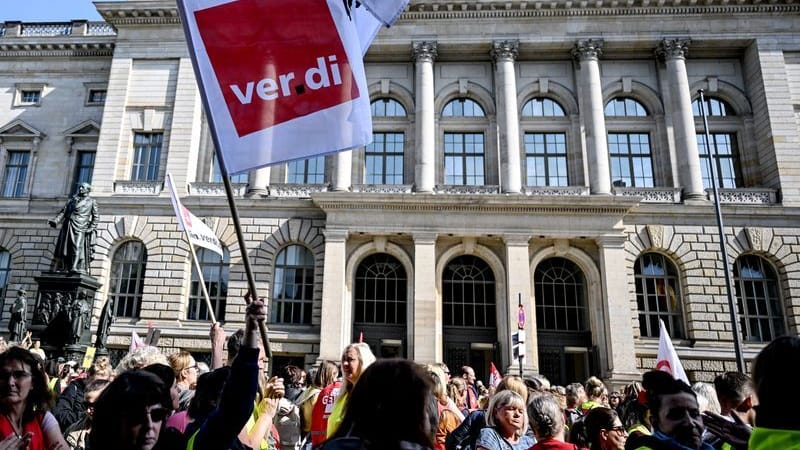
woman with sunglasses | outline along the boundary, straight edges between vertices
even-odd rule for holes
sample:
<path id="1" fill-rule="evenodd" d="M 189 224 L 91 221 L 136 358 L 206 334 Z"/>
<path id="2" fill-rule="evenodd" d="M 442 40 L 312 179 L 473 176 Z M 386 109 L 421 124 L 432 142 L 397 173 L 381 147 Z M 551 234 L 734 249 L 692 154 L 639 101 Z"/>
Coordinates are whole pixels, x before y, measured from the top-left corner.
<path id="1" fill-rule="evenodd" d="M 590 444 L 590 450 L 624 450 L 627 437 L 627 433 L 617 413 L 614 409 L 602 407 L 598 407 L 591 410 L 584 420 L 584 425 Z"/>
<path id="2" fill-rule="evenodd" d="M 56 419 L 48 410 L 52 405 L 52 397 L 39 359 L 24 348 L 13 346 L 0 355 L 0 449 L 19 449 L 38 450 L 67 448 Z"/>
<path id="3" fill-rule="evenodd" d="M 130 370 L 122 373 L 107 386 L 94 405 L 94 421 L 89 440 L 91 449 L 140 450 L 152 450 L 158 441 L 164 421 L 171 413 L 171 398 L 169 390 L 161 379 L 152 373 L 142 370 Z"/>

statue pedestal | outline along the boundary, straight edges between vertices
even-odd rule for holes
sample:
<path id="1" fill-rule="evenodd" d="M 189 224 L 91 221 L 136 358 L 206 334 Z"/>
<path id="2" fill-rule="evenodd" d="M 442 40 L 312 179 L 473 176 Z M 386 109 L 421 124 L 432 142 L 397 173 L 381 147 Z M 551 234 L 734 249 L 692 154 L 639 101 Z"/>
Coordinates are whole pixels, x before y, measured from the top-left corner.
<path id="1" fill-rule="evenodd" d="M 34 278 L 38 285 L 38 291 L 33 315 L 32 330 L 42 330 L 39 337 L 49 354 L 62 355 L 67 351 L 78 352 L 80 346 L 80 357 L 81 361 L 86 348 L 90 344 L 91 334 L 90 326 L 91 320 L 91 313 L 96 293 L 101 285 L 97 279 L 88 274 L 61 272 L 43 272 L 40 276 Z M 74 330 L 73 324 L 74 318 L 73 305 L 76 299 L 83 299 L 85 308 L 78 330 Z M 70 349 L 66 346 L 75 347 Z"/>

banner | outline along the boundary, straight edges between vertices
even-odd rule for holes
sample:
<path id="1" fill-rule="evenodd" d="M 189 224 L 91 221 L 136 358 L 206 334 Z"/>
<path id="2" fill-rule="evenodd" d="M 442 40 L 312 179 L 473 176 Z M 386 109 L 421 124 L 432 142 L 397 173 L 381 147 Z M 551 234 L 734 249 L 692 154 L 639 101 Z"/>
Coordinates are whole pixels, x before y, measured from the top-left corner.
<path id="1" fill-rule="evenodd" d="M 495 388 L 498 386 L 502 378 L 502 376 L 492 361 L 490 367 L 489 386 Z"/>
<path id="2" fill-rule="evenodd" d="M 673 345 L 670 337 L 663 320 L 659 319 L 660 325 L 660 333 L 658 351 L 655 370 L 660 370 L 669 373 L 675 378 L 684 382 L 690 386 L 690 383 Z"/>
<path id="3" fill-rule="evenodd" d="M 388 27 L 392 25 L 399 17 L 405 9 L 408 3 L 408 0 L 360 0 L 361 4 L 373 15 L 385 25 Z"/>
<path id="4" fill-rule="evenodd" d="M 206 105 L 212 132 L 216 138 L 220 158 L 230 174 L 273 164 L 366 145 L 373 139 L 369 98 L 362 58 L 362 48 L 354 21 L 349 18 L 343 0 L 178 0 L 188 44 L 192 55 L 199 87 Z"/>
<path id="5" fill-rule="evenodd" d="M 362 49 L 362 56 L 365 55 L 369 47 L 382 26 L 390 27 L 397 20 L 408 4 L 408 0 L 387 0 L 371 1 L 367 2 L 362 0 L 361 5 L 357 6 L 353 8 L 352 16 L 356 26 L 357 32 Z"/>
<path id="6" fill-rule="evenodd" d="M 182 205 L 175 190 L 173 180 L 171 174 L 167 173 L 166 178 L 166 182 L 170 196 L 178 221 L 179 229 L 185 230 L 190 240 L 190 245 L 194 245 L 206 248 L 224 257 L 224 253 L 219 240 L 213 231 L 203 222 Z"/>

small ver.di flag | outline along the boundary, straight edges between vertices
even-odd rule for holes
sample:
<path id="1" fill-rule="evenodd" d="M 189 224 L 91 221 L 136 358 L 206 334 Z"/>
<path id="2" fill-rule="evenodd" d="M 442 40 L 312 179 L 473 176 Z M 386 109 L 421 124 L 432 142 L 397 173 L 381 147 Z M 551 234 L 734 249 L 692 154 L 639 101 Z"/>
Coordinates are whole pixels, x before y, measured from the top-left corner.
<path id="1" fill-rule="evenodd" d="M 362 47 L 355 24 L 341 0 L 178 0 L 197 78 L 223 164 L 231 174 L 273 164 L 366 145 L 373 139 L 369 98 L 362 58 Z"/>
<path id="2" fill-rule="evenodd" d="M 185 230 L 192 244 L 198 246 L 206 248 L 224 257 L 223 250 L 219 240 L 213 231 L 203 222 L 183 206 L 176 193 L 172 177 L 169 172 L 166 177 L 166 182 L 170 196 L 178 221 L 180 229 Z"/>
<path id="3" fill-rule="evenodd" d="M 660 370 L 669 373 L 676 379 L 683 381 L 687 384 L 690 384 L 687 376 L 676 352 L 673 345 L 668 331 L 663 321 L 659 318 L 660 326 L 660 333 L 659 342 L 656 365 L 656 370 Z"/>

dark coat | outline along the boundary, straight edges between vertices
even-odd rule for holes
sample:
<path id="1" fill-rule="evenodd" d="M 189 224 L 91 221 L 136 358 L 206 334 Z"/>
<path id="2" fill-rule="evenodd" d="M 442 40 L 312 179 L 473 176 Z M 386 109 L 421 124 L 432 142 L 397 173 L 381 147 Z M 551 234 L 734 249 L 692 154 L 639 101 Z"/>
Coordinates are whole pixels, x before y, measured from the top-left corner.
<path id="1" fill-rule="evenodd" d="M 58 398 L 56 405 L 52 412 L 59 424 L 62 432 L 66 430 L 71 425 L 81 420 L 85 416 L 84 399 L 85 390 L 87 382 L 86 379 L 81 378 L 74 381 L 68 385 Z"/>

